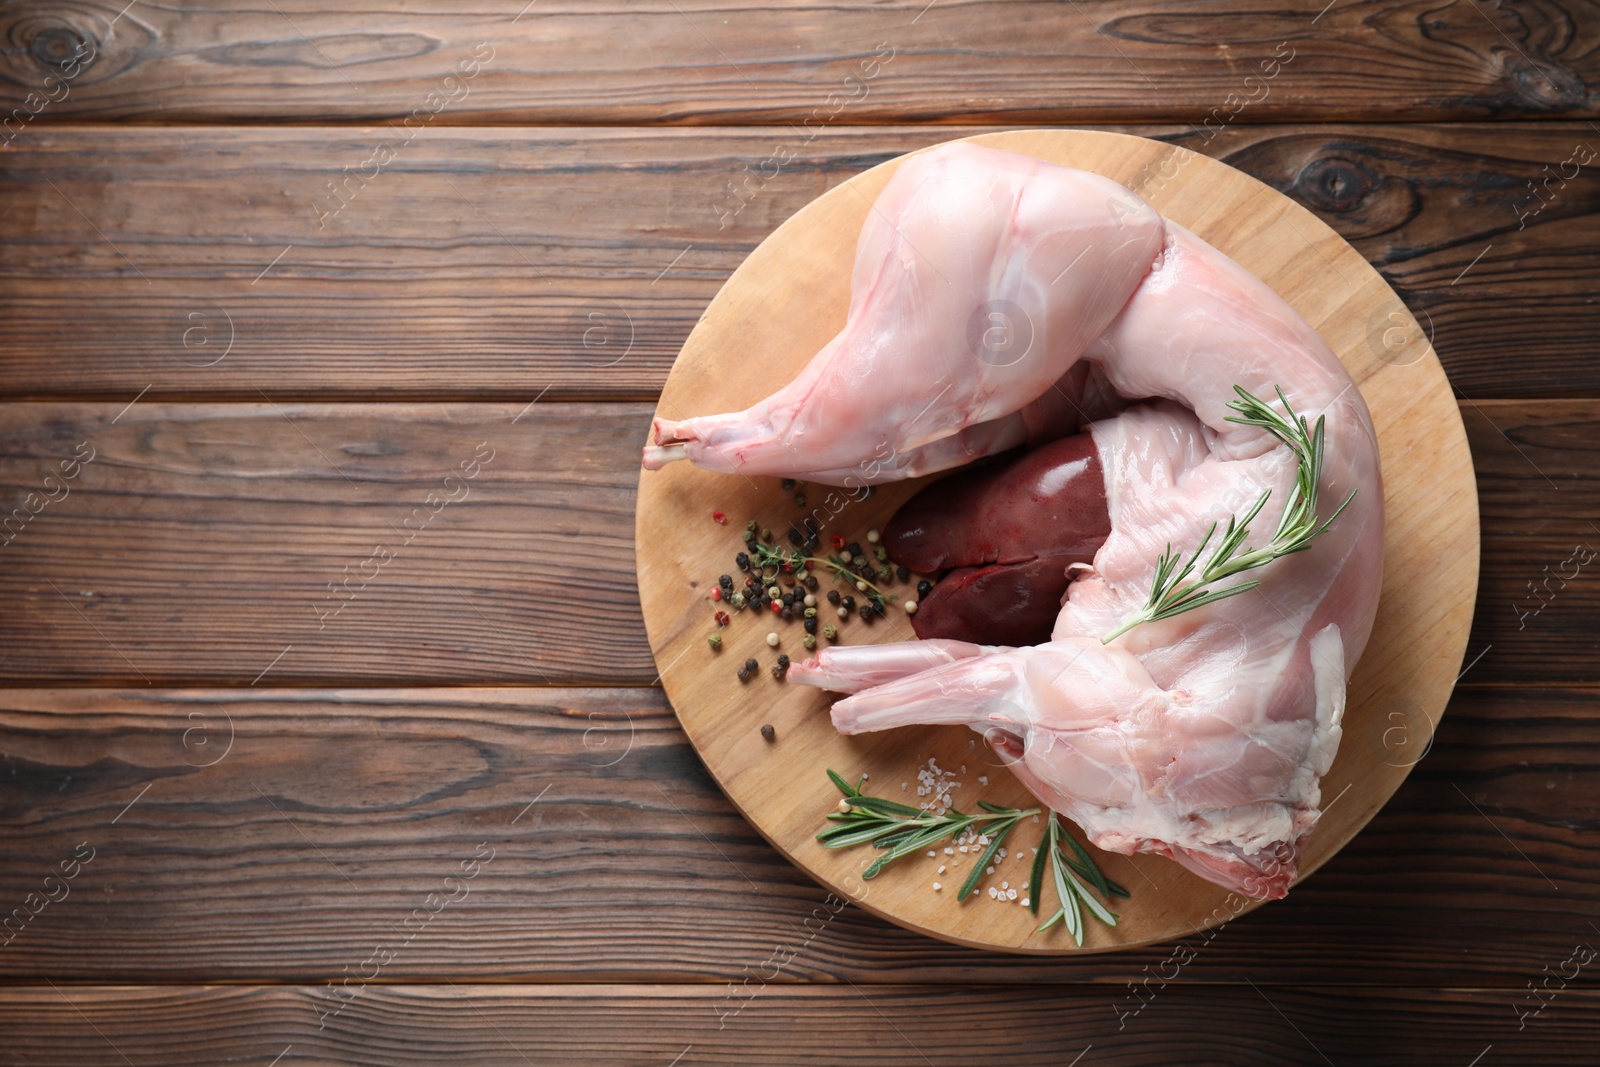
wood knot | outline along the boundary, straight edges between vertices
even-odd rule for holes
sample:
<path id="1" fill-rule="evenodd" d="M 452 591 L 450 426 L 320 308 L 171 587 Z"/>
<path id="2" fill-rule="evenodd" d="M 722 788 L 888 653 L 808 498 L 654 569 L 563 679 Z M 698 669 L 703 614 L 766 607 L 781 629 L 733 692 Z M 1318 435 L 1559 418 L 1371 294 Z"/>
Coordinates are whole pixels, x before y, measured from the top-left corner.
<path id="1" fill-rule="evenodd" d="M 153 40 L 153 35 L 132 10 L 118 16 L 118 8 L 86 0 L 61 0 L 51 5 L 0 5 L 0 79 L 55 100 L 61 99 L 59 82 L 74 86 L 103 81 L 133 64 Z"/>
<path id="2" fill-rule="evenodd" d="M 1374 177 L 1362 166 L 1348 159 L 1337 157 L 1314 160 L 1305 166 L 1296 179 L 1295 188 L 1303 200 L 1318 209 L 1327 212 L 1344 213 L 1355 209 L 1371 191 L 1374 185 Z"/>
<path id="3" fill-rule="evenodd" d="M 37 28 L 29 41 L 25 42 L 26 49 L 41 66 L 53 68 L 63 68 L 78 60 L 85 59 L 94 54 L 95 48 L 87 36 L 74 27 L 62 25 L 48 26 Z"/>
<path id="4" fill-rule="evenodd" d="M 1559 112 L 1584 109 L 1589 106 L 1589 94 L 1583 80 L 1570 68 L 1544 57 L 1534 60 L 1520 53 L 1513 55 L 1504 55 L 1511 81 L 1520 98 L 1540 110 Z"/>

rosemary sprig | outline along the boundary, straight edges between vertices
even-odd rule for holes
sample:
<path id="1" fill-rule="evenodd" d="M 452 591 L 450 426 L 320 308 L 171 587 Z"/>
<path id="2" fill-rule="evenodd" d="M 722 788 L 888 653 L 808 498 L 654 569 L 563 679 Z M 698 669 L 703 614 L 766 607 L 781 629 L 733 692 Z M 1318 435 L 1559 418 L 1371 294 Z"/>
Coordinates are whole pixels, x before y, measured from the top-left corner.
<path id="1" fill-rule="evenodd" d="M 1079 876 L 1103 896 L 1126 898 L 1130 895 L 1126 889 L 1103 875 L 1084 849 L 1063 829 L 1053 811 L 1048 814 L 1045 835 L 1035 859 L 1030 879 L 1030 908 L 1037 916 L 1046 856 L 1051 860 L 1051 871 L 1059 908 L 1038 930 L 1045 931 L 1060 921 L 1080 947 L 1083 941 L 1083 907 L 1087 907 L 1093 917 L 1109 926 L 1115 926 L 1118 915 L 1109 911 L 1079 880 Z M 1068 857 L 1062 847 L 1063 842 L 1070 846 L 1075 858 Z"/>
<path id="2" fill-rule="evenodd" d="M 790 551 L 765 544 L 756 544 L 752 561 L 760 566 L 781 568 L 787 564 L 793 571 L 801 571 L 807 562 L 821 565 L 829 570 L 836 580 L 843 581 L 859 591 L 865 591 L 873 598 L 879 601 L 899 599 L 897 595 L 886 593 L 867 578 L 853 570 L 837 555 L 831 555 L 826 558 L 808 556 L 799 550 Z"/>
<path id="3" fill-rule="evenodd" d="M 940 815 L 861 792 L 859 781 L 854 787 L 830 768 L 826 773 L 844 796 L 843 809 L 826 816 L 834 824 L 816 836 L 829 849 L 871 843 L 885 852 L 863 871 L 862 878 L 871 879 L 893 862 L 985 822 L 982 833 L 990 839 L 957 894 L 958 901 L 965 901 L 972 893 L 1009 835 L 1024 817 L 1041 814 L 1040 808 L 1021 809 L 1007 808 L 979 800 L 980 813 L 967 814 L 953 808 Z M 1080 878 L 1104 897 L 1129 897 L 1129 891 L 1103 875 L 1087 852 L 1062 828 L 1053 811 L 1048 813 L 1046 827 L 1035 857 L 1029 884 L 1029 908 L 1037 916 L 1044 887 L 1045 860 L 1051 860 L 1051 874 L 1060 907 L 1038 930 L 1045 931 L 1060 921 L 1081 947 L 1084 927 L 1082 910 L 1086 905 L 1095 919 L 1114 927 L 1118 917 L 1092 896 Z M 1073 851 L 1069 858 L 1063 843 Z"/>
<path id="4" fill-rule="evenodd" d="M 1169 543 L 1157 563 L 1153 586 L 1144 606 L 1102 639 L 1105 644 L 1142 623 L 1162 620 L 1257 588 L 1261 582 L 1252 580 L 1218 590 L 1208 587 L 1242 572 L 1262 567 L 1284 556 L 1306 550 L 1315 537 L 1326 531 L 1355 495 L 1355 489 L 1325 522 L 1318 523 L 1317 494 L 1323 461 L 1325 416 L 1319 416 L 1313 429 L 1304 417 L 1296 414 L 1280 386 L 1274 388 L 1288 416 L 1282 415 L 1237 384 L 1239 398 L 1226 406 L 1242 414 L 1226 417 L 1228 421 L 1265 428 L 1294 452 L 1299 461 L 1295 483 L 1274 535 L 1264 547 L 1241 550 L 1250 526 L 1271 495 L 1266 490 L 1243 517 L 1230 516 L 1225 532 L 1197 576 L 1193 573 L 1218 526 L 1214 521 L 1188 561 L 1180 566 L 1181 558 Z"/>
<path id="5" fill-rule="evenodd" d="M 1023 817 L 1041 813 L 1039 808 L 1019 810 L 978 802 L 983 812 L 968 814 L 953 808 L 940 815 L 878 797 L 868 796 L 830 769 L 827 774 L 844 796 L 848 810 L 832 812 L 826 817 L 837 824 L 819 833 L 816 838 L 830 849 L 869 843 L 886 851 L 862 872 L 863 879 L 873 878 L 891 863 L 983 823 L 992 823 L 981 831 L 991 839 L 983 857 L 958 893 L 958 900 L 966 900 L 1009 833 Z"/>

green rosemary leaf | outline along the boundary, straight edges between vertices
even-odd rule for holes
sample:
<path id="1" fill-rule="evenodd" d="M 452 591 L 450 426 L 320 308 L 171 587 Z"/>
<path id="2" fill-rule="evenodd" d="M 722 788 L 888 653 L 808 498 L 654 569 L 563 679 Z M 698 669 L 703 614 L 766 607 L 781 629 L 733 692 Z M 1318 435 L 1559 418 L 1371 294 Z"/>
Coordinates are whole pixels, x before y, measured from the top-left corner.
<path id="1" fill-rule="evenodd" d="M 1040 843 L 1041 847 L 1036 848 L 1029 881 L 1029 907 L 1033 914 L 1037 916 L 1044 887 L 1042 879 L 1045 863 L 1049 855 L 1047 840 Z M 1048 817 L 1051 821 L 1055 820 L 1055 815 L 1052 811 Z"/>
<path id="2" fill-rule="evenodd" d="M 1087 907 L 1092 915 L 1101 922 L 1109 926 L 1115 927 L 1117 916 L 1109 911 L 1083 886 L 1069 873 L 1065 877 L 1083 905 Z"/>
<path id="3" fill-rule="evenodd" d="M 1103 874 L 1085 849 L 1070 834 L 1063 834 L 1079 862 L 1070 865 L 1080 873 L 1104 895 L 1125 898 L 1131 897 L 1129 891 Z M 1084 870 L 1079 868 L 1080 862 Z"/>
<path id="4" fill-rule="evenodd" d="M 1060 835 L 1070 847 L 1077 860 L 1076 864 L 1068 860 L 1069 866 L 1092 884 L 1102 893 L 1107 893 L 1109 888 L 1104 877 L 1082 846 L 1068 833 L 1064 832 Z"/>
<path id="5" fill-rule="evenodd" d="M 859 790 L 851 787 L 838 773 L 829 768 L 826 773 L 838 789 L 843 793 L 846 798 L 852 798 L 860 795 Z"/>
<path id="6" fill-rule="evenodd" d="M 1077 945 L 1081 946 L 1083 942 L 1083 926 L 1081 910 L 1081 902 L 1078 897 L 1067 885 L 1066 878 L 1071 876 L 1064 873 L 1063 864 L 1053 861 L 1051 868 L 1064 923 L 1068 931 L 1074 938 Z M 1059 855 L 1059 845 L 1054 831 L 1050 836 L 1050 846 L 1054 855 Z"/>
<path id="7" fill-rule="evenodd" d="M 1245 593 L 1259 587 L 1260 582 L 1253 580 L 1223 589 L 1180 598 L 1167 607 L 1155 612 L 1147 621 L 1154 621 L 1175 616 L 1198 607 Z"/>
<path id="8" fill-rule="evenodd" d="M 926 833 L 929 828 L 915 824 L 907 825 L 898 824 L 891 822 L 882 822 L 880 826 L 879 834 L 873 843 L 881 849 L 892 849 L 910 839 Z"/>
<path id="9" fill-rule="evenodd" d="M 864 828 L 846 826 L 838 827 L 818 834 L 816 838 L 828 848 L 842 848 L 875 841 L 889 831 L 885 827 L 875 825 Z"/>
<path id="10" fill-rule="evenodd" d="M 883 798 L 858 794 L 850 800 L 854 807 L 880 814 L 903 816 L 917 818 L 928 814 L 922 810 Z"/>
<path id="11" fill-rule="evenodd" d="M 867 841 L 873 841 L 883 836 L 883 830 L 873 827 L 861 830 L 850 827 L 840 827 L 817 835 L 815 839 L 822 842 L 822 848 L 849 848 L 854 845 L 866 845 Z"/>
<path id="12" fill-rule="evenodd" d="M 1014 817 L 1010 819 L 986 828 L 983 832 L 990 835 L 990 842 L 963 883 L 957 897 L 958 901 L 964 901 L 975 889 L 979 880 L 983 877 L 986 870 L 993 862 L 1006 837 L 1019 821 Z"/>
<path id="13" fill-rule="evenodd" d="M 943 827 L 932 827 L 919 834 L 914 834 L 900 841 L 873 862 L 863 873 L 862 878 L 867 879 L 874 877 L 884 869 L 888 864 L 922 849 L 948 836 L 953 831 Z"/>

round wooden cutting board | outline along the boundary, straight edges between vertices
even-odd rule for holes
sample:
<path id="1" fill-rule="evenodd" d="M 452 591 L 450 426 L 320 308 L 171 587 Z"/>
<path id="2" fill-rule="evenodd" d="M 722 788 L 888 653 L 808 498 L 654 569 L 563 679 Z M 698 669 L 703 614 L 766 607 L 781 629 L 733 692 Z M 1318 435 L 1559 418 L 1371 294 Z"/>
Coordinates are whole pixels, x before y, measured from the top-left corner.
<path id="1" fill-rule="evenodd" d="M 1034 953 L 1096 952 L 1182 937 L 1258 907 L 1160 857 L 1092 853 L 1105 872 L 1130 890 L 1114 929 L 1089 920 L 1081 950 L 1060 926 L 1036 933 L 1040 920 L 1022 906 L 978 893 L 958 904 L 955 891 L 968 871 L 969 855 L 909 856 L 868 882 L 858 874 L 878 853 L 869 846 L 830 852 L 814 840 L 840 796 L 824 774 L 831 767 L 851 780 L 868 773 L 867 792 L 917 805 L 918 772 L 932 759 L 962 783 L 951 801 L 971 812 L 979 799 L 1025 808 L 1035 803 L 975 733 L 962 727 L 911 728 L 853 737 L 839 736 L 828 719 L 829 694 L 776 680 L 769 671 L 779 652 L 803 659 L 801 626 L 747 610 L 719 631 L 710 594 L 720 574 L 731 572 L 749 518 L 782 532 L 837 490 L 810 484 L 804 513 L 775 478 L 715 474 L 678 463 L 640 476 L 636 537 L 642 609 L 661 680 L 689 738 L 732 801 L 767 839 L 833 893 L 903 926 L 968 946 Z M 1324 815 L 1302 859 L 1302 880 L 1329 859 L 1376 813 L 1426 751 L 1461 667 L 1477 584 L 1479 535 L 1474 473 L 1457 404 L 1427 337 L 1373 267 L 1317 217 L 1265 185 L 1223 163 L 1152 140 L 1101 132 L 1044 130 L 986 134 L 969 140 L 1112 177 L 1264 279 L 1310 322 L 1340 356 L 1368 402 L 1378 432 L 1386 490 L 1387 532 L 1383 589 L 1374 631 L 1351 681 L 1341 747 L 1323 786 Z M 856 241 L 871 205 L 902 160 L 896 158 L 823 194 L 779 227 L 730 277 L 685 343 L 663 391 L 658 413 L 674 419 L 744 408 L 791 378 L 845 322 Z M 870 499 L 845 505 L 822 532 L 863 542 L 922 482 L 881 487 Z M 1022 887 L 1041 828 L 1025 820 L 1009 840 L 1013 853 L 983 885 Z M 906 617 L 893 607 L 887 620 L 840 622 L 843 644 L 911 639 Z M 752 655 L 763 669 L 742 685 L 735 672 Z M 716 631 L 725 645 L 714 653 L 705 639 Z M 770 630 L 782 635 L 778 650 L 764 641 Z"/>

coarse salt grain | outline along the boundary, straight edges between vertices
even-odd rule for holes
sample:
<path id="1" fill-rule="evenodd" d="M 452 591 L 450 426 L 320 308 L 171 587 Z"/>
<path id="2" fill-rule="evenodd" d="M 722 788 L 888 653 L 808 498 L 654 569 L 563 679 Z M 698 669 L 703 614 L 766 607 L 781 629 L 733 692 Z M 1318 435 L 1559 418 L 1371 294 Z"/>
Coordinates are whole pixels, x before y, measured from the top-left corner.
<path id="1" fill-rule="evenodd" d="M 995 874 L 995 869 L 992 865 L 986 868 L 985 874 L 990 875 Z"/>
<path id="2" fill-rule="evenodd" d="M 932 887 L 935 891 L 939 891 L 942 887 L 939 882 L 933 882 Z"/>
<path id="3" fill-rule="evenodd" d="M 929 850 L 927 854 L 928 858 L 932 858 L 936 856 L 936 852 L 933 850 Z"/>
<path id="4" fill-rule="evenodd" d="M 1007 900 L 1016 900 L 1018 896 L 1016 889 L 1008 889 L 1005 894 Z"/>
<path id="5" fill-rule="evenodd" d="M 938 868 L 937 873 L 941 874 L 945 873 L 947 868 L 946 865 L 941 864 Z"/>
<path id="6" fill-rule="evenodd" d="M 981 785 L 987 785 L 989 780 L 987 775 L 979 775 L 979 781 Z"/>

